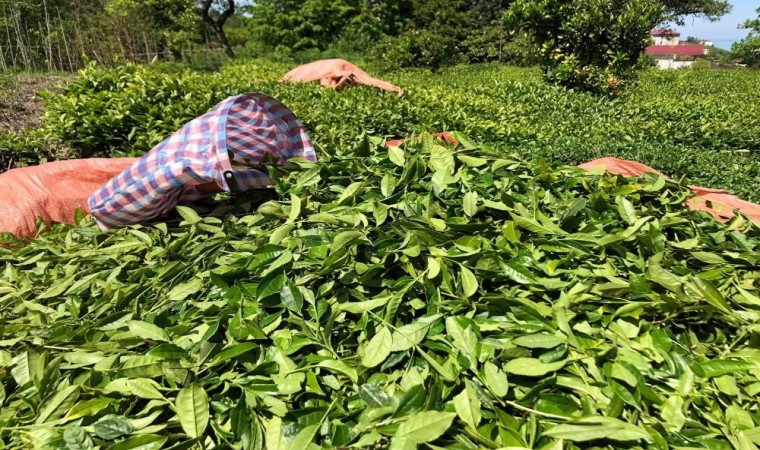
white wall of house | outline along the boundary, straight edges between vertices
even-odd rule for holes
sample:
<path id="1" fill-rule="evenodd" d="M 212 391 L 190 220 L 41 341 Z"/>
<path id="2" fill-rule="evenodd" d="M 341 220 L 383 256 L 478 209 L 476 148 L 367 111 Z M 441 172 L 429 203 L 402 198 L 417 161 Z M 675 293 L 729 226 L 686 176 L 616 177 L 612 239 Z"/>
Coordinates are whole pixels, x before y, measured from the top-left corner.
<path id="1" fill-rule="evenodd" d="M 654 36 L 654 45 L 678 45 L 679 43 L 679 36 Z"/>
<path id="2" fill-rule="evenodd" d="M 671 59 L 661 59 L 657 58 L 656 62 L 659 69 L 681 69 L 690 67 L 695 61 L 678 61 Z"/>

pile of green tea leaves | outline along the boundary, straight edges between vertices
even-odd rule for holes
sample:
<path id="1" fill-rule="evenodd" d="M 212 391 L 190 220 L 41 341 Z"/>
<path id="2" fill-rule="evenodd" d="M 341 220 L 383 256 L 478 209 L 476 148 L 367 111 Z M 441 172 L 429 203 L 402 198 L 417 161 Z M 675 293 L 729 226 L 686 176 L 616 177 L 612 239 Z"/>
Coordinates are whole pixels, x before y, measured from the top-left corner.
<path id="1" fill-rule="evenodd" d="M 760 443 L 760 244 L 758 228 L 740 216 L 725 225 L 682 206 L 688 192 L 660 177 L 626 178 L 533 162 L 477 145 L 460 135 L 457 149 L 428 139 L 388 149 L 369 138 L 355 149 L 316 163 L 292 163 L 291 172 L 277 181 L 277 196 L 245 216 L 204 217 L 180 206 L 181 224 L 133 227 L 103 234 L 85 217 L 77 227 L 60 226 L 21 247 L 0 250 L 3 274 L 0 284 L 0 434 L 2 448 L 112 449 L 206 449 L 417 448 L 492 449 L 667 448 L 751 449 Z"/>

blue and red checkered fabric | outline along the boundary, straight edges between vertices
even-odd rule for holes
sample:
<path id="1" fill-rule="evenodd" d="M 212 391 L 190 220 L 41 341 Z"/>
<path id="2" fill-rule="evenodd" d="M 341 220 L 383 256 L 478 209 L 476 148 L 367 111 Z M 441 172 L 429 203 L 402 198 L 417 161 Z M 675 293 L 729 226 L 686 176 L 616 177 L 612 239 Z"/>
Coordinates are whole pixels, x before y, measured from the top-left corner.
<path id="1" fill-rule="evenodd" d="M 292 112 L 280 102 L 264 94 L 254 93 L 231 97 L 221 102 L 212 110 L 188 123 L 90 196 L 88 202 L 91 214 L 101 228 L 108 229 L 146 221 L 165 215 L 179 203 L 197 200 L 213 195 L 197 191 L 196 186 L 214 181 L 224 191 L 259 189 L 269 187 L 272 182 L 266 172 L 266 166 L 283 164 L 291 158 L 301 158 L 316 162 L 316 153 L 306 130 Z M 228 170 L 234 174 L 234 183 L 228 183 L 224 175 Z"/>

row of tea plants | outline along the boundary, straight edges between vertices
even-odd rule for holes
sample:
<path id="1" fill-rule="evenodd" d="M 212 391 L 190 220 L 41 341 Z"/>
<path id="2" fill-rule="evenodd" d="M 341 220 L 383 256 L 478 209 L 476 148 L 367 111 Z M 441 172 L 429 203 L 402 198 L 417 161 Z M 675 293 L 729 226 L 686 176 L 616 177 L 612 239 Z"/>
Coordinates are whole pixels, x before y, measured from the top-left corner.
<path id="1" fill-rule="evenodd" d="M 126 66 L 110 69 L 88 67 L 63 93 L 49 99 L 44 137 L 58 139 L 84 156 L 141 153 L 148 150 L 186 122 L 199 115 L 227 96 L 261 90 L 285 102 L 305 123 L 316 142 L 328 156 L 342 146 L 353 145 L 362 133 L 399 137 L 417 132 L 462 131 L 484 143 L 502 145 L 517 153 L 575 165 L 602 156 L 616 156 L 640 161 L 673 176 L 701 186 L 730 189 L 743 198 L 760 201 L 756 187 L 760 179 L 760 101 L 760 73 L 749 71 L 677 71 L 644 73 L 641 82 L 624 96 L 613 100 L 563 90 L 544 84 L 537 69 L 482 65 L 455 67 L 436 73 L 413 71 L 388 74 L 386 78 L 407 90 L 404 97 L 366 88 L 335 92 L 314 85 L 289 85 L 276 82 L 289 67 L 260 60 L 234 63 L 215 73 L 167 73 L 148 67 Z"/>

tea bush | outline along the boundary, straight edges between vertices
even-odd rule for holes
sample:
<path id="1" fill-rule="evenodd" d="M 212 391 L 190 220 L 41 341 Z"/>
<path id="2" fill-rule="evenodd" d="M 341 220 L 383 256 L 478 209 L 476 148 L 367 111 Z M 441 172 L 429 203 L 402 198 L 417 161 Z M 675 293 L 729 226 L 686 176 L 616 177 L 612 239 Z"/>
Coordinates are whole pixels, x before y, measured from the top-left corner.
<path id="1" fill-rule="evenodd" d="M 13 131 L 0 131 L 0 172 L 18 167 L 25 167 L 62 159 L 68 159 L 78 156 L 78 152 L 70 148 L 57 139 L 49 136 L 42 130 L 28 130 L 23 132 Z"/>
<path id="2" fill-rule="evenodd" d="M 65 94 L 55 97 L 48 105 L 44 118 L 50 133 L 80 150 L 85 157 L 122 149 L 148 149 L 163 140 L 167 130 L 176 130 L 190 119 L 204 113 L 213 101 L 214 78 L 191 72 L 167 73 L 135 65 L 126 65 L 111 69 L 92 66 L 81 71 L 77 80 L 68 85 Z"/>

